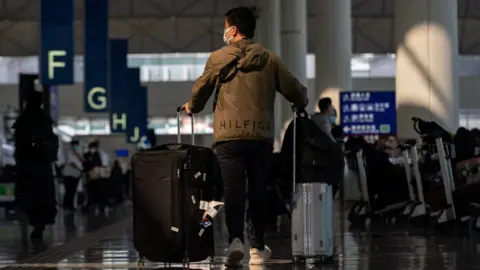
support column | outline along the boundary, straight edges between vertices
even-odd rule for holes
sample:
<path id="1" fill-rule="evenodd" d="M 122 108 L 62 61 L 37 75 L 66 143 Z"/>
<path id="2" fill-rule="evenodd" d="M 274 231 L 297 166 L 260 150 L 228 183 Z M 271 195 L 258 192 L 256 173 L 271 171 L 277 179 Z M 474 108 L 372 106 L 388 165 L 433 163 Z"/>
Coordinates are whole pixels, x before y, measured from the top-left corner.
<path id="1" fill-rule="evenodd" d="M 320 98 L 327 97 L 331 98 L 338 113 L 340 104 L 339 99 L 340 91 L 352 89 L 351 69 L 352 47 L 351 0 L 321 0 L 316 2 L 315 56 L 315 89 L 315 99 L 310 102 L 317 108 L 316 104 Z"/>
<path id="2" fill-rule="evenodd" d="M 281 57 L 287 67 L 298 79 L 303 85 L 307 86 L 306 69 L 307 43 L 307 4 L 306 0 L 281 0 L 281 42 L 282 46 L 281 51 Z M 289 103 L 282 98 L 283 102 L 282 107 L 282 120 L 284 124 L 292 118 L 292 111 Z"/>
<path id="3" fill-rule="evenodd" d="M 447 0 L 395 0 L 395 31 L 397 44 L 396 77 L 397 119 L 398 137 L 403 138 L 419 137 L 413 129 L 411 118 L 416 117 L 431 121 L 435 121 L 450 132 L 455 132 L 459 124 L 458 113 L 458 86 L 457 63 L 458 56 L 457 1 Z"/>
<path id="4" fill-rule="evenodd" d="M 280 18 L 280 0 L 263 0 L 259 2 L 259 16 L 257 30 L 258 35 L 257 40 L 265 46 L 269 50 L 277 55 L 281 55 Z M 281 137 L 283 124 L 282 115 L 282 101 L 283 97 L 277 93 L 274 111 L 275 118 L 274 122 L 275 128 L 275 143 L 274 148 L 275 152 L 279 152 L 281 145 Z"/>

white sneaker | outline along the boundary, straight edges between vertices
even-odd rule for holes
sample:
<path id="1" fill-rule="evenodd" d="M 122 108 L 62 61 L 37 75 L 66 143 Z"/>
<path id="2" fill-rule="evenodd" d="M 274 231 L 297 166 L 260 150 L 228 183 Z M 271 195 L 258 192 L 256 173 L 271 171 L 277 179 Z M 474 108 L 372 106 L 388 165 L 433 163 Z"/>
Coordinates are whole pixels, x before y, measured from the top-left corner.
<path id="1" fill-rule="evenodd" d="M 244 246 L 240 239 L 236 238 L 230 243 L 229 250 L 226 261 L 225 266 L 229 268 L 233 268 L 241 266 L 241 260 L 243 259 L 244 255 Z"/>
<path id="2" fill-rule="evenodd" d="M 262 265 L 266 264 L 266 262 L 270 260 L 271 255 L 271 251 L 268 246 L 265 246 L 264 250 L 262 251 L 255 248 L 251 248 L 250 251 L 250 257 L 249 264 L 252 265 Z"/>

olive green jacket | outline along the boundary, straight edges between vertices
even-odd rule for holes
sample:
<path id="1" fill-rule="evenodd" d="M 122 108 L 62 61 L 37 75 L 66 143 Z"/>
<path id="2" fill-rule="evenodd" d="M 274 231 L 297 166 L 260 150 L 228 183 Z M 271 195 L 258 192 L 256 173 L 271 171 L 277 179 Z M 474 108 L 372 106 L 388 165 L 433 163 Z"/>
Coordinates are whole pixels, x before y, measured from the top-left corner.
<path id="1" fill-rule="evenodd" d="M 214 113 L 214 142 L 244 139 L 249 139 L 273 141 L 274 137 L 274 104 L 277 91 L 285 97 L 289 102 L 302 109 L 307 106 L 308 100 L 305 87 L 289 72 L 279 57 L 259 44 L 254 44 L 250 39 L 245 39 L 225 46 L 211 54 L 206 63 L 203 74 L 195 82 L 192 89 L 192 95 L 188 105 L 193 113 L 198 113 L 204 109 L 205 105 L 214 92 L 218 79 L 220 70 L 237 58 L 238 60 L 236 72 L 231 79 L 222 84 L 219 92 L 218 99 Z"/>

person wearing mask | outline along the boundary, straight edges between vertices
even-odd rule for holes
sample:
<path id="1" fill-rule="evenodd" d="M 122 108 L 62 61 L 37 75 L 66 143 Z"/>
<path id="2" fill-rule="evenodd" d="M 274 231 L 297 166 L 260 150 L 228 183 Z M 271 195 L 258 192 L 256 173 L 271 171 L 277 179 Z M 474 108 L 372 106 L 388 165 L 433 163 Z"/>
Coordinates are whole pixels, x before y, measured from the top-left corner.
<path id="1" fill-rule="evenodd" d="M 389 157 L 393 158 L 397 158 L 402 156 L 401 150 L 398 147 L 398 143 L 397 138 L 393 136 L 389 136 L 385 141 L 385 151 L 388 155 Z"/>
<path id="2" fill-rule="evenodd" d="M 88 150 L 84 155 L 84 170 L 87 174 L 87 183 L 86 187 L 87 193 L 87 204 L 85 207 L 86 213 L 94 206 L 96 206 L 100 212 L 104 212 L 106 207 L 110 206 L 108 200 L 109 199 L 107 186 L 108 182 L 109 174 L 107 169 L 109 164 L 108 155 L 99 149 L 99 141 L 95 140 L 89 144 Z"/>
<path id="3" fill-rule="evenodd" d="M 27 217 L 30 225 L 34 227 L 30 237 L 33 243 L 41 243 L 43 240 L 43 233 L 46 226 L 54 223 L 56 214 L 56 201 L 55 184 L 53 174 L 53 163 L 56 162 L 59 145 L 57 136 L 53 133 L 53 120 L 42 110 L 43 98 L 43 93 L 32 90 L 28 95 L 24 112 L 17 119 L 13 127 L 15 131 L 14 135 L 15 151 L 14 155 L 17 168 L 18 176 L 15 188 L 15 195 L 16 203 L 20 209 Z"/>
<path id="4" fill-rule="evenodd" d="M 335 110 L 332 104 L 332 100 L 330 98 L 326 97 L 319 100 L 318 104 L 318 108 L 320 112 L 313 115 L 311 118 L 320 128 L 328 137 L 332 139 L 332 141 L 336 141 L 332 134 L 332 128 L 335 123 L 336 119 L 336 115 Z"/>
<path id="5" fill-rule="evenodd" d="M 77 189 L 80 180 L 82 176 L 83 168 L 83 157 L 80 151 L 80 142 L 77 140 L 72 140 L 70 144 L 70 149 L 67 151 L 63 169 L 63 181 L 65 189 L 65 193 L 63 201 L 63 208 L 67 211 L 75 211 L 74 202 Z"/>
<path id="6" fill-rule="evenodd" d="M 180 108 L 190 114 L 198 113 L 203 110 L 208 100 L 214 92 L 214 150 L 217 156 L 224 188 L 226 223 L 229 234 L 229 251 L 226 262 L 227 267 L 236 267 L 244 257 L 245 191 L 248 178 L 248 195 L 252 228 L 250 236 L 250 265 L 263 265 L 270 257 L 271 251 L 265 246 L 264 239 L 266 227 L 266 183 L 270 176 L 270 166 L 273 154 L 274 130 L 274 104 L 277 91 L 300 110 L 304 109 L 308 102 L 305 87 L 290 73 L 277 55 L 267 50 L 260 44 L 255 44 L 253 40 L 256 24 L 255 16 L 248 7 L 238 7 L 228 11 L 225 15 L 224 32 L 223 39 L 226 45 L 210 55 L 206 63 L 203 74 L 194 83 L 191 99 Z"/>

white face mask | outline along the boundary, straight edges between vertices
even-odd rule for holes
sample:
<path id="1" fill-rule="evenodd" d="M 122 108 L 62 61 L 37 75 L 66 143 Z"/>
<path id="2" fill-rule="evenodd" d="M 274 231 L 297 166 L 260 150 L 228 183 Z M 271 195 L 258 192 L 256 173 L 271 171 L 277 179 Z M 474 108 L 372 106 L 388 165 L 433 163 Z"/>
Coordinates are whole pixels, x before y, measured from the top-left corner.
<path id="1" fill-rule="evenodd" d="M 230 45 L 231 41 L 233 38 L 233 36 L 232 36 L 228 38 L 226 36 L 227 33 L 235 27 L 233 26 L 232 26 L 228 28 L 224 31 L 223 38 L 223 40 L 226 45 Z"/>

